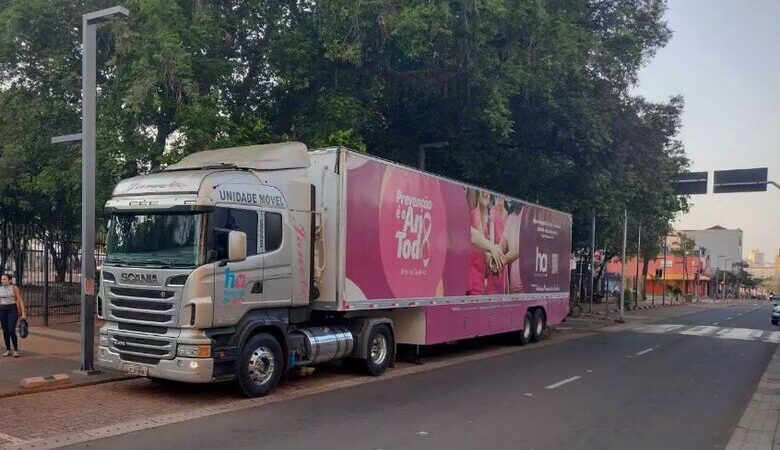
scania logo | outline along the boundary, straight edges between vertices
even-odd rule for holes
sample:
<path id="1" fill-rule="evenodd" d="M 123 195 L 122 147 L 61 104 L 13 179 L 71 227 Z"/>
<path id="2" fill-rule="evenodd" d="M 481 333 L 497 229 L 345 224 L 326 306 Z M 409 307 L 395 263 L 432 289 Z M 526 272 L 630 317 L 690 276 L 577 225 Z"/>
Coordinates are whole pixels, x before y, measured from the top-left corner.
<path id="1" fill-rule="evenodd" d="M 142 274 L 126 273 L 122 273 L 120 277 L 122 282 L 132 284 L 160 285 L 156 274 Z"/>
<path id="2" fill-rule="evenodd" d="M 123 347 L 127 345 L 127 343 L 126 342 L 115 339 L 114 338 L 112 342 L 115 347 Z"/>

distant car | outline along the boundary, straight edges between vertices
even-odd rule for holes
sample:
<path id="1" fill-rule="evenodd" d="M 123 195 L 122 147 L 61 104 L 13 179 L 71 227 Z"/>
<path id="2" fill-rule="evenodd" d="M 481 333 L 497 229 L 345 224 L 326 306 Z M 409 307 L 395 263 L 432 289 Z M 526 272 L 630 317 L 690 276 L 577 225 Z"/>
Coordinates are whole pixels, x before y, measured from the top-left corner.
<path id="1" fill-rule="evenodd" d="M 773 325 L 777 325 L 780 321 L 780 304 L 774 302 L 773 306 L 771 318 L 771 321 Z"/>

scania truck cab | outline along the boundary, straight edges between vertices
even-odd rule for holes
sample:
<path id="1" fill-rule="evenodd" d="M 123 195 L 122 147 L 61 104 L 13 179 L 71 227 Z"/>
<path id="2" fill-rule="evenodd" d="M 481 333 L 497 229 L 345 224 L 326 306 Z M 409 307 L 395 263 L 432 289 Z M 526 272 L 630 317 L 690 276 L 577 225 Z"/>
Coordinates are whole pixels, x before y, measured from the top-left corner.
<path id="1" fill-rule="evenodd" d="M 314 207 L 315 189 L 306 173 L 311 163 L 305 146 L 296 142 L 198 152 L 161 171 L 119 182 L 105 208 L 108 214 L 107 253 L 102 269 L 97 311 L 106 324 L 101 328 L 98 366 L 144 376 L 198 383 L 237 379 L 246 396 L 264 395 L 277 384 L 284 371 L 292 367 L 346 357 L 362 359 L 368 371 L 376 375 L 382 373 L 393 358 L 392 332 L 387 320 L 365 319 L 330 321 L 323 315 L 312 314 L 311 303 L 319 294 L 314 277 L 315 239 L 319 232 Z M 374 352 L 367 351 L 369 337 L 373 340 Z"/>

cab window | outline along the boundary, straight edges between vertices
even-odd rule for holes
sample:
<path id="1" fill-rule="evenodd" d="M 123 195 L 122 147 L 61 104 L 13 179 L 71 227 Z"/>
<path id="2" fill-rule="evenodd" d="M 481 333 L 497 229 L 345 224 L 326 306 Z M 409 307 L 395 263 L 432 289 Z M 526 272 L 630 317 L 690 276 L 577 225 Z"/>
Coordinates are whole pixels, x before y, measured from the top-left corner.
<path id="1" fill-rule="evenodd" d="M 209 246 L 209 261 L 228 259 L 228 235 L 230 231 L 241 231 L 246 234 L 247 244 L 247 256 L 258 254 L 258 213 L 252 210 L 232 208 L 217 207 L 209 214 L 210 230 L 210 236 L 208 236 Z"/>
<path id="2" fill-rule="evenodd" d="M 281 214 L 272 212 L 264 212 L 264 225 L 263 229 L 264 243 L 264 252 L 271 252 L 280 248 L 283 240 L 283 222 Z"/>

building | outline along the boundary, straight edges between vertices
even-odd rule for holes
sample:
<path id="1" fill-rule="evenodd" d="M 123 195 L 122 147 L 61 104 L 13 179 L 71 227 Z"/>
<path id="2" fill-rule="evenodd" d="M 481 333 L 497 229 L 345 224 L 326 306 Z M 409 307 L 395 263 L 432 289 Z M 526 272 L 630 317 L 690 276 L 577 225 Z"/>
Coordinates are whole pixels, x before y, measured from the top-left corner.
<path id="1" fill-rule="evenodd" d="M 749 252 L 748 257 L 748 262 L 751 267 L 759 268 L 763 268 L 766 264 L 765 259 L 765 254 L 757 249 L 754 249 Z"/>
<path id="2" fill-rule="evenodd" d="M 775 256 L 775 261 L 774 265 L 775 271 L 775 276 L 780 276 L 780 252 L 779 250 L 778 255 Z"/>
<path id="3" fill-rule="evenodd" d="M 647 275 L 644 282 L 644 289 L 646 298 L 656 297 L 661 298 L 666 291 L 667 296 L 675 288 L 679 289 L 680 295 L 685 294 L 695 296 L 706 297 L 718 287 L 710 285 L 715 282 L 705 273 L 696 274 L 700 271 L 706 271 L 706 259 L 694 255 L 690 255 L 686 257 L 669 255 L 665 258 L 661 255 L 648 262 Z M 604 275 L 609 291 L 619 287 L 620 277 L 622 266 L 619 258 L 613 258 L 607 265 Z M 640 279 L 645 269 L 641 261 L 638 265 L 635 258 L 631 258 L 626 265 L 626 291 L 634 291 L 638 268 Z"/>
<path id="4" fill-rule="evenodd" d="M 704 230 L 679 230 L 678 233 L 683 234 L 686 238 L 694 240 L 697 248 L 702 248 L 706 250 L 706 255 L 709 257 L 708 274 L 713 274 L 717 268 L 731 270 L 734 263 L 743 261 L 743 232 L 740 228 L 734 229 L 727 229 L 718 225 Z"/>

